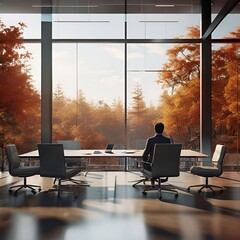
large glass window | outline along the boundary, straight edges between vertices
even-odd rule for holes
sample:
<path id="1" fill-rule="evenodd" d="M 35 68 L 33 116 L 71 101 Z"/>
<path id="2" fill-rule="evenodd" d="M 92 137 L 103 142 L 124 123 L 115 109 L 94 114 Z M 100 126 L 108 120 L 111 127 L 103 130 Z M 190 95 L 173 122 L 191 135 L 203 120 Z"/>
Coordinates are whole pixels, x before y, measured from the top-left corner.
<path id="1" fill-rule="evenodd" d="M 155 134 L 154 129 L 155 123 L 159 121 L 165 123 L 165 129 L 164 134 L 172 139 L 173 142 L 183 144 L 183 148 L 199 150 L 200 124 L 199 120 L 200 118 L 200 94 L 199 90 L 200 86 L 200 71 L 199 66 L 200 58 L 199 54 L 200 50 L 199 44 L 128 44 L 128 99 L 128 123 L 127 127 L 128 131 L 128 148 L 145 148 L 144 144 L 147 138 Z M 129 168 L 136 167 L 134 162 L 129 161 Z"/>
<path id="2" fill-rule="evenodd" d="M 1 106 L 0 111 L 0 141 L 2 152 L 5 145 L 10 143 L 14 143 L 18 146 L 19 154 L 36 148 L 36 144 L 41 141 L 40 136 L 40 121 L 41 117 L 40 104 L 40 80 L 41 76 L 40 71 L 40 44 L 26 44 L 18 38 L 32 37 L 31 38 L 37 37 L 40 30 L 30 31 L 34 29 L 33 25 L 37 26 L 40 22 L 38 16 L 32 16 L 32 23 L 30 20 L 30 16 L 8 14 L 1 14 L 1 25 L 0 30 L 1 34 L 0 57 L 0 90 L 0 102 Z"/>
<path id="3" fill-rule="evenodd" d="M 227 149 L 227 153 L 224 161 L 224 165 L 225 169 L 234 169 L 238 168 L 239 164 L 239 148 L 240 144 L 239 131 L 240 124 L 239 120 L 240 82 L 240 43 L 231 43 L 229 44 L 214 44 L 213 47 L 212 70 L 212 110 L 213 130 L 212 139 L 214 148 L 216 144 L 222 144 L 226 145 Z"/>
<path id="4" fill-rule="evenodd" d="M 53 65 L 54 69 L 53 78 L 54 87 L 53 100 L 53 141 L 65 139 L 75 139 L 80 140 L 82 148 L 89 149 L 103 149 L 109 143 L 114 143 L 116 147 L 124 147 L 125 143 L 124 126 L 124 73 L 123 69 L 124 59 L 124 49 L 122 44 L 81 44 L 75 43 L 73 44 L 54 44 L 53 51 Z M 108 160 L 107 163 L 105 158 L 101 161 L 90 160 L 95 164 L 99 165 L 99 168 L 106 164 L 112 167 L 120 167 L 119 159 Z"/>
<path id="5" fill-rule="evenodd" d="M 40 109 L 41 71 L 45 70 L 46 66 L 41 66 L 41 11 L 47 12 L 52 10 L 52 27 L 53 55 L 52 63 L 53 71 L 53 141 L 64 139 L 79 139 L 83 148 L 104 148 L 107 143 L 115 143 L 116 147 L 127 148 L 143 148 L 146 138 L 154 134 L 153 126 L 156 121 L 162 121 L 166 124 L 165 134 L 171 137 L 174 142 L 181 142 L 185 148 L 199 149 L 199 85 L 200 71 L 199 44 L 191 43 L 191 39 L 200 39 L 201 0 L 181 1 L 158 1 L 152 0 L 104 1 L 100 0 L 86 1 L 74 1 L 54 0 L 50 5 L 44 4 L 40 1 L 27 1 L 14 7 L 13 1 L 1 5 L 1 19 L 7 26 L 17 26 L 20 21 L 27 25 L 23 32 L 24 45 L 31 55 L 22 72 L 28 76 L 27 87 L 30 101 L 37 104 L 28 104 L 21 111 L 21 121 L 17 121 L 17 126 L 10 122 L 13 129 L 7 139 L 20 144 L 20 151 L 32 150 L 40 140 Z M 238 130 L 238 89 L 239 67 L 239 43 L 213 44 L 213 90 L 212 95 L 213 143 L 223 143 L 227 145 L 229 164 L 237 165 L 239 143 Z M 218 39 L 224 37 L 239 39 L 239 27 L 237 16 L 239 16 L 239 3 L 233 10 L 217 27 L 212 34 L 212 39 Z M 212 1 L 212 21 L 224 6 L 227 1 Z M 4 64 L 3 59 L 0 63 L 0 72 L 2 79 L 6 78 L 3 70 Z M 167 44 L 166 40 L 175 38 L 180 44 Z M 118 163 L 112 162 L 115 166 L 123 163 L 120 159 Z M 2 125 L 1 130 L 7 131 L 6 125 Z M 183 43 L 182 39 L 187 39 L 188 43 Z M 11 79 L 18 79 L 20 84 L 20 76 Z M 0 101 L 5 101 L 2 96 Z M 161 44 L 155 42 L 166 42 Z M 127 51 L 125 56 L 125 46 Z"/>

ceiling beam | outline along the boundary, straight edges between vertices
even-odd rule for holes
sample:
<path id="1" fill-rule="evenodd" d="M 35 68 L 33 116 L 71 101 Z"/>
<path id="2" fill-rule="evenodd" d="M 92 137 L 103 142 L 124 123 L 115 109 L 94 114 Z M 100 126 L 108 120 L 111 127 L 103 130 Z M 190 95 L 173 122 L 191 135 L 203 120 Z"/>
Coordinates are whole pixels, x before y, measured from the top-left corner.
<path id="1" fill-rule="evenodd" d="M 204 40 L 210 36 L 210 35 L 221 22 L 232 10 L 239 2 L 240 0 L 228 0 L 227 2 L 218 14 L 214 20 L 208 28 L 204 34 L 202 38 Z"/>

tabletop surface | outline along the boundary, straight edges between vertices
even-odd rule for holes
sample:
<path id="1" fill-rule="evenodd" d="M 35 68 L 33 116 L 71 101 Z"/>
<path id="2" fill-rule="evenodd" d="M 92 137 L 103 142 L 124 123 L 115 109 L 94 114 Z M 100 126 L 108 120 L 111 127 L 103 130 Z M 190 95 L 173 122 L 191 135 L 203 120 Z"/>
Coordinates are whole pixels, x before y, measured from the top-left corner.
<path id="1" fill-rule="evenodd" d="M 105 149 L 99 149 L 91 150 L 84 149 L 80 150 L 64 150 L 64 153 L 65 157 L 70 158 L 74 158 L 79 157 L 83 158 L 96 157 L 133 157 L 138 158 L 142 157 L 143 151 L 144 150 L 137 150 L 133 149 L 125 150 L 124 149 L 120 150 L 115 150 L 111 151 L 114 153 L 105 153 Z M 184 158 L 206 158 L 209 156 L 208 155 L 192 150 L 186 149 L 182 149 L 181 152 L 181 157 Z M 38 150 L 33 151 L 29 152 L 19 155 L 20 158 L 38 158 L 39 156 Z"/>

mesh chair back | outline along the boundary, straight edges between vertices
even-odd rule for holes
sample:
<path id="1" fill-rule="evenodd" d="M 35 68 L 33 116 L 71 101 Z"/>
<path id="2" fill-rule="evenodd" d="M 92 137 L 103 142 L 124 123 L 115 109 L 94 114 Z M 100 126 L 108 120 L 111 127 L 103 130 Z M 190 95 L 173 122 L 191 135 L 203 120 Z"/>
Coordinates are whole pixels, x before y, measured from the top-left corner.
<path id="1" fill-rule="evenodd" d="M 9 171 L 10 175 L 14 176 L 14 170 L 20 166 L 20 161 L 17 149 L 15 144 L 11 144 L 7 146 L 6 147 L 6 153 L 9 165 Z"/>
<path id="2" fill-rule="evenodd" d="M 221 175 L 223 170 L 222 168 L 223 164 L 223 160 L 225 156 L 226 152 L 226 147 L 223 145 L 217 144 L 215 148 L 215 150 L 212 157 L 212 162 L 216 163 L 217 165 L 218 171 L 219 169 L 219 175 Z"/>
<path id="3" fill-rule="evenodd" d="M 38 144 L 38 148 L 40 161 L 40 176 L 44 177 L 61 178 L 65 178 L 66 176 L 65 159 L 64 155 L 63 144 L 43 143 L 42 144 Z"/>
<path id="4" fill-rule="evenodd" d="M 180 144 L 167 144 L 163 143 L 165 144 L 155 144 L 153 156 L 152 167 L 152 177 L 158 178 L 161 177 L 172 177 L 179 176 L 180 172 L 179 168 L 180 162 L 180 157 L 182 145 Z"/>

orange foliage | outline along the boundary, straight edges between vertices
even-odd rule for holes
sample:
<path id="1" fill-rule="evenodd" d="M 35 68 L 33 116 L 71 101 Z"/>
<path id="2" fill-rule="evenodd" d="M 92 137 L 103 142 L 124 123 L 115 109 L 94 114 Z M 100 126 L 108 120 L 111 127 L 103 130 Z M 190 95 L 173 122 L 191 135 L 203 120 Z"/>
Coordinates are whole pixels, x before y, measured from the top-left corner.
<path id="1" fill-rule="evenodd" d="M 13 26 L 7 27 L 0 19 L 0 64 L 1 62 L 0 71 L 0 131 L 3 136 L 4 141 L 1 144 L 12 142 L 18 142 L 22 145 L 22 149 L 26 148 L 25 142 L 29 142 L 26 140 L 30 137 L 32 142 L 39 141 L 39 133 L 35 132 L 39 130 L 40 118 L 39 109 L 40 111 L 40 98 L 38 92 L 33 88 L 31 77 L 29 74 L 30 67 L 29 69 L 28 61 L 31 56 L 24 48 L 22 40 L 23 30 L 26 26 L 22 23 L 19 23 L 18 26 Z"/>

